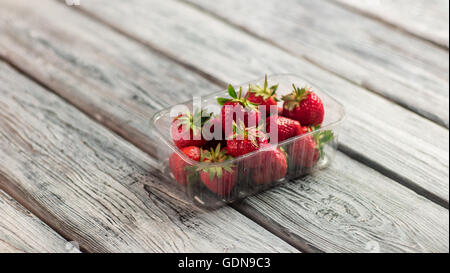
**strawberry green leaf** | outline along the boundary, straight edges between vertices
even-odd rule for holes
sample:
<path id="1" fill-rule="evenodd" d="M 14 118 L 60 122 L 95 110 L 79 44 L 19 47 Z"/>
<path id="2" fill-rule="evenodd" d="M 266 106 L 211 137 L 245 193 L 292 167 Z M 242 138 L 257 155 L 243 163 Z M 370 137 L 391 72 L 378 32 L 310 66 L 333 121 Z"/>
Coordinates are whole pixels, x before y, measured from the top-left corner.
<path id="1" fill-rule="evenodd" d="M 228 86 L 228 92 L 231 97 L 235 99 L 237 99 L 237 95 L 235 90 L 233 86 L 231 84 L 229 85 Z"/>
<path id="2" fill-rule="evenodd" d="M 230 102 L 228 101 L 232 101 L 232 99 L 222 98 L 218 98 L 217 100 L 218 104 L 222 106 L 226 104 L 224 103 Z"/>

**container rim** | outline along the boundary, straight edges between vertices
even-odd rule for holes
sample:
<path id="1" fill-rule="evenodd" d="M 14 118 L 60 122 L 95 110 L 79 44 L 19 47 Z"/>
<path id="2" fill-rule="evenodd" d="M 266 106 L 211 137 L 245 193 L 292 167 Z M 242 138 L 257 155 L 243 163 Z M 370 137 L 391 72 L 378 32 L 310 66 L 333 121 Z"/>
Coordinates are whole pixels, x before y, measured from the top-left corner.
<path id="1" fill-rule="evenodd" d="M 212 163 L 206 163 L 193 160 L 187 156 L 177 147 L 170 141 L 165 138 L 155 126 L 155 121 L 165 112 L 171 109 L 173 105 L 160 110 L 155 113 L 150 120 L 150 127 L 154 129 L 159 139 L 167 145 L 167 146 L 187 163 L 192 166 L 205 167 L 218 167 L 231 164 L 244 159 L 269 150 L 274 149 L 274 147 L 282 146 L 314 134 L 320 131 L 324 131 L 333 127 L 340 125 L 347 117 L 347 113 L 345 107 L 341 102 L 325 91 L 318 85 L 312 85 L 319 87 L 320 92 L 324 94 L 341 108 L 342 114 L 337 120 L 330 123 L 325 126 L 304 134 L 296 136 L 250 153 L 222 162 Z M 288 76 L 297 78 L 303 81 L 308 82 L 298 75 L 290 73 L 283 73 L 279 74 L 273 74 L 267 75 L 268 78 L 275 77 L 284 77 Z M 241 84 L 233 85 L 234 87 L 239 86 L 244 86 L 261 80 L 265 78 L 258 78 Z M 211 93 L 205 96 L 212 96 L 216 93 L 227 91 L 225 90 L 218 91 Z M 193 101 L 189 100 L 184 102 L 178 103 L 179 104 L 187 104 Z"/>

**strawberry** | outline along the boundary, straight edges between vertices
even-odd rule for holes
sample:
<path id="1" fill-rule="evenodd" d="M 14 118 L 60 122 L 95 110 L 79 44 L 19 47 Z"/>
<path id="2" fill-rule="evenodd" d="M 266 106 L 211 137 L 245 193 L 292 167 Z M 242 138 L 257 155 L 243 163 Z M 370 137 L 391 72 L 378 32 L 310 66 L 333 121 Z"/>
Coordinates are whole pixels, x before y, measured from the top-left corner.
<path id="1" fill-rule="evenodd" d="M 180 155 L 175 152 L 169 157 L 169 166 L 172 173 L 175 178 L 180 185 L 187 186 L 187 180 L 188 172 L 186 167 L 192 166 L 184 160 Z M 189 146 L 181 149 L 181 152 L 191 159 L 195 161 L 200 161 L 201 157 L 201 148 L 193 146 Z"/>
<path id="2" fill-rule="evenodd" d="M 293 84 L 294 91 L 288 95 L 281 97 L 284 102 L 283 116 L 299 121 L 301 125 L 306 126 L 315 126 L 319 125 L 323 122 L 324 116 L 324 108 L 323 104 L 321 100 L 316 94 L 306 87 L 302 88 L 298 88 Z"/>
<path id="3" fill-rule="evenodd" d="M 267 117 L 266 124 L 266 131 L 269 136 L 271 141 L 274 141 L 275 134 L 277 134 L 278 142 L 281 142 L 287 139 L 294 137 L 303 133 L 303 129 L 298 121 L 281 116 L 277 115 Z M 271 125 L 275 131 L 271 135 Z"/>
<path id="4" fill-rule="evenodd" d="M 287 162 L 287 157 L 284 151 L 280 149 L 276 148 L 275 150 L 271 149 L 267 151 L 262 152 L 263 155 L 262 160 L 260 165 L 253 169 L 252 173 L 253 181 L 258 184 L 267 184 L 274 181 L 280 180 L 286 176 L 288 167 Z M 263 149 L 269 146 L 263 145 Z"/>
<path id="5" fill-rule="evenodd" d="M 293 164 L 300 167 L 310 168 L 314 166 L 318 161 L 324 157 L 324 149 L 326 144 L 330 142 L 334 139 L 334 135 L 331 131 L 327 130 L 325 131 L 319 131 L 315 133 L 305 136 L 296 141 L 290 146 L 289 152 Z M 320 126 L 314 127 L 309 130 L 316 130 L 320 128 Z"/>
<path id="6" fill-rule="evenodd" d="M 242 87 L 241 87 L 238 95 L 232 85 L 228 85 L 228 92 L 231 98 L 232 99 L 222 98 L 218 98 L 217 100 L 220 105 L 222 105 L 221 113 L 222 119 L 222 129 L 227 133 L 232 131 L 233 122 L 238 122 L 241 120 L 244 122 L 245 126 L 254 126 L 258 124 L 260 120 L 261 115 L 257 108 L 258 105 L 253 103 L 248 100 L 248 97 L 242 97 Z"/>
<path id="7" fill-rule="evenodd" d="M 246 127 L 242 122 L 238 127 L 235 123 L 233 127 L 234 130 L 232 135 L 227 138 L 227 149 L 229 154 L 236 157 L 250 153 L 259 149 L 261 145 L 269 143 L 267 137 L 258 127 Z"/>
<path id="8" fill-rule="evenodd" d="M 255 151 L 259 149 L 262 145 L 268 143 L 267 135 L 257 127 L 250 127 L 246 128 L 242 122 L 238 127 L 235 123 L 233 127 L 234 133 L 227 138 L 227 150 L 229 154 L 235 157 L 241 156 Z M 256 155 L 258 156 L 251 157 L 247 160 L 245 160 L 246 167 L 252 167 L 260 165 L 260 155 Z"/>
<path id="9" fill-rule="evenodd" d="M 279 85 L 274 85 L 269 88 L 268 86 L 267 75 L 266 74 L 263 88 L 258 85 L 250 85 L 247 95 L 249 101 L 255 104 L 259 105 L 266 106 L 266 114 L 268 117 L 271 113 L 271 106 L 275 107 L 274 111 L 277 111 L 278 109 L 277 103 L 279 100 L 276 95 L 276 91 Z"/>
<path id="10" fill-rule="evenodd" d="M 186 147 L 191 146 L 195 146 L 200 147 L 206 144 L 207 142 L 202 135 L 202 128 L 206 121 L 210 119 L 212 114 L 207 114 L 204 110 L 200 110 L 196 109 L 193 115 L 189 110 L 184 114 L 180 115 L 173 120 L 171 128 L 171 135 L 175 145 L 180 149 Z"/>
<path id="11" fill-rule="evenodd" d="M 237 178 L 237 172 L 235 167 L 231 164 L 226 164 L 226 161 L 232 159 L 231 156 L 226 154 L 226 148 L 221 149 L 221 145 L 219 144 L 214 151 L 211 147 L 210 151 L 203 150 L 201 158 L 201 161 L 207 163 L 220 163 L 225 162 L 225 163 L 215 166 L 208 165 L 199 167 L 200 175 L 201 180 L 208 189 L 222 197 L 229 195 L 236 182 Z"/>
<path id="12" fill-rule="evenodd" d="M 226 141 L 224 133 L 222 129 L 222 118 L 220 116 L 212 118 L 206 122 L 203 128 L 203 135 L 204 137 L 208 142 L 202 147 L 206 150 L 217 147 L 218 144 L 221 144 L 222 147 L 226 147 Z"/>

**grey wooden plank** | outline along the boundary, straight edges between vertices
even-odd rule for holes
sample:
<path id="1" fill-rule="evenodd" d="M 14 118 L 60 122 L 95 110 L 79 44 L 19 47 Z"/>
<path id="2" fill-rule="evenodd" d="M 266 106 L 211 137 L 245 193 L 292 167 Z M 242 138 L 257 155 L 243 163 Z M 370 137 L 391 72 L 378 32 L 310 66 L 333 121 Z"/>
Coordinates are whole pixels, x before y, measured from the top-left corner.
<path id="1" fill-rule="evenodd" d="M 400 28 L 410 33 L 435 43 L 444 47 L 449 48 L 449 1 L 445 0 L 417 0 L 413 1 L 401 0 L 389 1 L 391 0 L 364 1 L 352 0 L 334 0 L 347 6 L 354 9 Z"/>
<path id="2" fill-rule="evenodd" d="M 219 82 L 241 83 L 268 73 L 281 73 L 285 72 L 299 74 L 307 81 L 326 90 L 344 104 L 347 110 L 348 118 L 342 129 L 341 143 L 346 150 L 367 161 L 371 162 L 381 171 L 394 177 L 402 183 L 432 198 L 444 206 L 448 207 L 449 148 L 449 134 L 448 130 L 397 105 L 379 96 L 300 59 L 246 34 L 191 7 L 177 1 L 114 1 L 92 0 L 80 6 L 83 11 L 101 20 L 125 34 L 147 44 L 150 47 L 162 50 L 168 55 L 190 65 Z"/>
<path id="3" fill-rule="evenodd" d="M 31 75 L 35 80 L 52 89 L 57 90 L 58 94 L 119 134 L 129 139 L 150 154 L 156 154 L 153 143 L 149 137 L 149 121 L 155 111 L 165 106 L 191 99 L 193 95 L 199 95 L 219 90 L 217 86 L 195 73 L 187 70 L 181 66 L 162 57 L 141 45 L 134 43 L 103 26 L 79 15 L 52 1 L 42 1 L 42 3 L 30 3 L 26 1 L 14 1 L 4 0 L 0 12 L 0 56 Z M 52 14 L 51 18 L 45 14 Z"/>
<path id="4" fill-rule="evenodd" d="M 297 244 L 306 248 L 313 247 L 328 252 L 449 252 L 449 214 L 448 210 L 425 199 L 366 166 L 351 159 L 339 152 L 335 161 L 329 168 L 296 181 L 244 200 L 241 204 L 234 206 L 254 220 L 262 223 L 273 222 L 273 232 L 293 244 Z"/>
<path id="5" fill-rule="evenodd" d="M 0 190 L 0 213 L 1 217 L 0 226 L 0 253 L 64 253 L 68 252 L 75 253 L 80 252 L 77 248 L 63 238 L 48 226 L 14 200 L 2 190 Z M 2 183 L 0 180 L 0 187 Z"/>
<path id="6" fill-rule="evenodd" d="M 218 2 L 203 0 L 184 0 L 230 23 L 270 42 L 294 55 L 303 58 L 351 81 L 386 97 L 448 128 L 449 124 L 449 88 L 448 73 L 449 69 L 448 52 L 370 19 L 327 1 L 288 0 L 281 3 L 276 0 L 263 1 L 253 0 L 248 1 L 228 0 Z M 399 1 L 388 1 L 391 3 Z"/>
<path id="7" fill-rule="evenodd" d="M 0 134 L 0 179 L 5 190 L 65 237 L 78 242 L 82 250 L 93 252 L 279 252 L 294 252 L 294 248 L 230 207 L 225 207 L 215 211 L 206 211 L 192 206 L 163 178 L 158 176 L 157 164 L 152 158 L 90 119 L 60 98 L 37 85 L 4 64 L 0 63 Z"/>

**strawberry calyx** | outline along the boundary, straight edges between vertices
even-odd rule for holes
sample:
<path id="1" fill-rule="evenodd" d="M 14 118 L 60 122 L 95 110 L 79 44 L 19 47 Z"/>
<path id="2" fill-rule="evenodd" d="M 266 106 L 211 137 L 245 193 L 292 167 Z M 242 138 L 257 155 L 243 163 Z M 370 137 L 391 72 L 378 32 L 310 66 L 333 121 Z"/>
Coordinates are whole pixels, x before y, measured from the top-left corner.
<path id="1" fill-rule="evenodd" d="M 294 90 L 289 94 L 282 97 L 282 99 L 285 103 L 284 107 L 288 110 L 292 110 L 300 105 L 301 104 L 299 103 L 308 98 L 307 97 L 313 92 L 307 87 L 297 88 L 294 84 L 292 85 Z"/>
<path id="2" fill-rule="evenodd" d="M 234 158 L 226 153 L 226 148 L 221 148 L 220 142 L 215 149 L 211 147 L 210 151 L 204 150 L 201 153 L 201 157 L 200 161 L 207 163 L 221 163 Z M 213 180 L 216 175 L 221 180 L 224 171 L 231 173 L 235 170 L 233 170 L 234 165 L 230 163 L 231 164 L 222 164 L 219 166 L 201 166 L 196 169 L 199 171 L 204 171 L 208 173 L 210 180 Z"/>
<path id="3" fill-rule="evenodd" d="M 245 140 L 249 140 L 252 144 L 253 146 L 258 147 L 258 138 L 262 138 L 266 137 L 265 133 L 262 130 L 264 126 L 264 124 L 262 124 L 258 126 L 246 127 L 244 123 L 240 120 L 239 127 L 234 121 L 233 124 L 233 133 L 230 137 L 230 139 L 235 139 L 239 137 L 239 139 Z"/>
<path id="4" fill-rule="evenodd" d="M 186 128 L 190 128 L 194 134 L 199 134 L 204 125 L 207 121 L 211 119 L 213 113 L 208 113 L 203 109 L 195 108 L 193 115 L 189 110 L 185 112 L 187 113 L 181 115 L 174 120 L 178 121 L 178 126 L 183 126 L 183 124 Z"/>
<path id="5" fill-rule="evenodd" d="M 217 100 L 218 104 L 223 106 L 224 105 L 229 102 L 236 102 L 240 104 L 245 108 L 251 110 L 257 110 L 258 104 L 249 101 L 248 98 L 250 94 L 249 93 L 244 97 L 242 97 L 242 87 L 240 87 L 239 93 L 236 93 L 236 92 L 234 88 L 231 84 L 228 87 L 228 93 L 232 99 L 228 98 L 218 98 Z"/>
<path id="6" fill-rule="evenodd" d="M 262 87 L 261 87 L 258 85 L 249 85 L 249 89 L 248 91 L 249 93 L 253 93 L 257 96 L 259 96 L 266 100 L 272 97 L 274 98 L 274 100 L 278 102 L 279 100 L 275 95 L 278 88 L 279 84 L 274 85 L 270 87 L 268 87 L 268 83 L 267 74 L 265 76 L 264 86 Z"/>
<path id="7" fill-rule="evenodd" d="M 324 155 L 325 157 L 324 151 L 325 145 L 335 139 L 335 137 L 332 131 L 330 130 L 326 130 L 324 131 L 319 131 L 315 133 L 313 133 L 313 137 L 315 141 L 316 145 L 315 148 L 319 151 L 320 157 L 319 155 L 319 159 L 323 159 Z M 321 126 L 319 125 L 317 126 L 311 127 L 311 130 L 316 131 L 314 130 L 319 130 Z"/>

